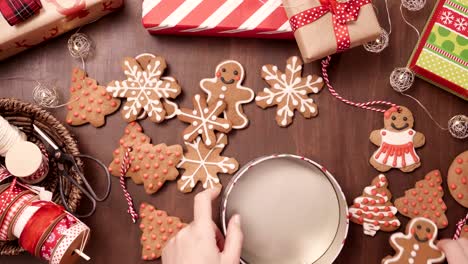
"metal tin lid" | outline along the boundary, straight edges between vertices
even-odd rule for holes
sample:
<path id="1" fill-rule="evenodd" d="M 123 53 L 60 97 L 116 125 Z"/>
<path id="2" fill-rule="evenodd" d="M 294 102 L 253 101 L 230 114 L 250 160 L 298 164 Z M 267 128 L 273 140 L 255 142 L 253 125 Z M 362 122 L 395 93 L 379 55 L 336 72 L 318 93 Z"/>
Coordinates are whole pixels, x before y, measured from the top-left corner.
<path id="1" fill-rule="evenodd" d="M 240 213 L 244 238 L 242 253 L 242 262 L 252 264 L 269 264 L 274 263 L 289 264 L 332 263 L 342 248 L 348 230 L 347 205 L 344 195 L 335 179 L 323 167 L 306 158 L 285 154 L 265 157 L 255 160 L 245 166 L 235 175 L 226 189 L 223 198 L 221 208 L 221 217 L 225 234 L 230 216 Z"/>

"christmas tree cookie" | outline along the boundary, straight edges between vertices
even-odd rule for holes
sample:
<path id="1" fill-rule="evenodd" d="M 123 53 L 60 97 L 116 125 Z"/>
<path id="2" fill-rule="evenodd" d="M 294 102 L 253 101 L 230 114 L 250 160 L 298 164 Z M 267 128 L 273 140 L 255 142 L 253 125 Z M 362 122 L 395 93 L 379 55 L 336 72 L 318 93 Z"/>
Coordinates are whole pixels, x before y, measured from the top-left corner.
<path id="1" fill-rule="evenodd" d="M 142 246 L 142 260 L 155 260 L 161 256 L 163 249 L 170 239 L 174 237 L 178 232 L 186 226 L 179 218 L 168 216 L 165 211 L 157 210 L 154 206 L 144 203 L 142 203 L 140 207 L 140 216 L 141 220 L 140 229 L 142 233 L 140 242 Z"/>
<path id="2" fill-rule="evenodd" d="M 447 216 L 445 214 L 447 207 L 443 200 L 444 191 L 443 193 L 442 182 L 442 178 L 439 170 L 435 170 L 428 173 L 423 180 L 418 181 L 415 185 L 415 188 L 405 191 L 405 196 L 395 200 L 395 205 L 400 213 L 410 218 L 421 217 L 429 219 L 435 223 L 439 229 L 446 228 L 448 224 Z"/>
<path id="3" fill-rule="evenodd" d="M 105 116 L 113 113 L 118 110 L 120 104 L 120 100 L 112 98 L 111 94 L 108 94 L 104 86 L 99 86 L 95 80 L 86 76 L 86 72 L 78 68 L 74 68 L 72 71 L 71 85 L 70 90 L 70 98 L 67 104 L 68 113 L 67 114 L 66 121 L 69 125 L 76 126 L 88 123 L 96 127 L 104 126 L 105 122 Z"/>
<path id="4" fill-rule="evenodd" d="M 397 210 L 393 205 L 391 201 L 392 195 L 388 188 L 388 182 L 386 176 L 381 174 L 372 180 L 372 184 L 364 188 L 362 196 L 356 198 L 353 205 L 349 208 L 349 217 L 352 222 L 363 225 L 364 234 L 374 236 L 378 230 L 389 232 L 396 230 L 400 227 L 400 222 L 396 216 Z"/>
<path id="5" fill-rule="evenodd" d="M 468 150 L 467 150 L 456 157 L 452 163 L 448 171 L 447 181 L 449 188 L 450 193 L 455 200 L 461 205 L 468 208 Z"/>

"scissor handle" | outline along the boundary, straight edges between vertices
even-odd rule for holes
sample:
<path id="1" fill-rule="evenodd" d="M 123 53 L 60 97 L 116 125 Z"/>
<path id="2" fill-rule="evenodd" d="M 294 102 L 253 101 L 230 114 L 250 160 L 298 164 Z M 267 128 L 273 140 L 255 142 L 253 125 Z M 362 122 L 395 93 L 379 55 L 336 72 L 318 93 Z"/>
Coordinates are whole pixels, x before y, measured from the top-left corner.
<path id="1" fill-rule="evenodd" d="M 105 200 L 106 200 L 110 193 L 111 189 L 111 176 L 109 171 L 106 165 L 99 160 L 92 156 L 84 154 L 73 155 L 76 157 L 83 158 L 91 160 L 95 162 L 102 168 L 105 173 L 107 182 L 107 186 L 106 191 L 102 197 L 98 197 L 94 190 L 93 189 L 90 185 L 83 173 L 83 172 L 80 171 L 78 166 L 77 165 L 75 161 L 74 165 L 74 169 L 75 167 L 78 171 L 78 173 L 82 180 L 84 184 L 88 190 L 90 194 L 96 201 L 101 202 Z"/>
<path id="2" fill-rule="evenodd" d="M 74 185 L 91 201 L 92 205 L 92 209 L 87 214 L 83 214 L 73 213 L 73 215 L 79 218 L 85 218 L 89 217 L 94 214 L 94 213 L 96 209 L 96 200 L 78 183 L 74 178 L 70 177 L 67 171 L 64 171 L 64 176 Z M 67 211 L 72 212 L 72 211 L 68 204 L 67 199 L 64 192 L 63 181 L 63 177 L 59 177 L 59 185 L 60 195 L 62 202 L 64 206 Z"/>

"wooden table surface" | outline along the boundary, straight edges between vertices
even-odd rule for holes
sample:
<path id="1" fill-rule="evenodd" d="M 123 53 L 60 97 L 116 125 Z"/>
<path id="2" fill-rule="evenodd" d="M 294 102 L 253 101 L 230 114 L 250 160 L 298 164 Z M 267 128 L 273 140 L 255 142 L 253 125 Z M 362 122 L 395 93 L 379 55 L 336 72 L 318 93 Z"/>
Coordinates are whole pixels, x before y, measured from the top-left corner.
<path id="1" fill-rule="evenodd" d="M 83 28 L 82 32 L 87 34 L 95 41 L 96 55 L 86 63 L 88 74 L 104 85 L 113 80 L 122 80 L 124 76 L 119 65 L 122 58 L 148 52 L 164 56 L 169 66 L 168 74 L 176 77 L 183 88 L 183 95 L 177 99 L 181 106 L 191 107 L 191 96 L 200 92 L 199 81 L 203 78 L 212 77 L 216 64 L 225 59 L 235 59 L 243 64 L 247 72 L 245 85 L 259 91 L 266 86 L 260 76 L 261 65 L 271 63 L 283 68 L 288 57 L 299 54 L 294 41 L 165 36 L 150 36 L 143 28 L 140 21 L 141 1 L 127 1 L 126 8 Z M 350 204 L 378 173 L 367 161 L 376 148 L 369 141 L 370 131 L 384 127 L 382 114 L 352 107 L 339 102 L 325 89 L 317 95 L 312 96 L 318 105 L 320 114 L 316 118 L 305 119 L 297 113 L 292 125 L 281 129 L 274 120 L 275 109 L 262 110 L 253 103 L 246 106 L 245 110 L 251 121 L 249 128 L 229 134 L 229 144 L 223 154 L 237 158 L 241 165 L 259 156 L 275 153 L 291 153 L 306 156 L 327 167 L 340 183 Z M 393 197 L 400 197 L 430 170 L 440 169 L 444 177 L 453 158 L 468 147 L 467 142 L 452 138 L 447 132 L 439 130 L 421 108 L 412 100 L 393 91 L 388 84 L 388 77 L 394 67 L 405 65 L 416 42 L 415 34 L 400 20 L 398 1 L 389 1 L 393 24 L 390 47 L 380 54 L 371 54 L 359 47 L 333 58 L 330 74 L 336 89 L 346 97 L 357 100 L 384 99 L 409 107 L 415 116 L 416 130 L 426 134 L 426 145 L 418 151 L 423 165 L 413 173 L 407 174 L 394 170 L 387 173 Z M 112 177 L 112 193 L 107 201 L 98 205 L 96 213 L 84 222 L 92 228 L 92 237 L 85 252 L 92 257 L 91 263 L 141 263 L 140 232 L 138 225 L 132 224 L 126 212 L 126 203 L 116 177 Z M 69 56 L 66 45 L 70 33 L 0 63 L 0 97 L 15 97 L 30 101 L 34 82 L 4 79 L 12 77 L 56 80 L 63 99 L 67 98 L 71 69 L 81 64 Z M 89 125 L 69 128 L 77 137 L 81 152 L 95 156 L 108 164 L 112 159 L 112 152 L 116 147 L 126 125 L 120 113 L 108 117 L 106 126 L 96 129 Z M 382 258 L 393 252 L 388 242 L 389 233 L 379 232 L 374 238 L 362 235 L 362 227 L 352 223 L 346 245 L 335 263 L 379 263 Z M 146 201 L 188 222 L 192 220 L 194 195 L 202 189 L 200 185 L 190 194 L 183 194 L 177 191 L 175 182 L 170 182 L 155 195 L 147 195 L 142 188 L 129 180 L 128 185 L 136 205 Z M 444 124 L 453 115 L 461 113 L 468 115 L 467 102 L 424 81 L 417 79 L 409 94 L 418 98 L 433 112 L 434 118 Z M 145 131 L 155 143 L 182 144 L 181 132 L 186 125 L 176 119 L 157 125 L 148 120 L 140 121 Z M 446 184 L 444 199 L 448 207 L 449 227 L 441 232 L 440 237 L 451 238 L 456 223 L 466 212 L 448 193 Z M 426 7 L 420 12 L 412 13 L 409 19 L 421 30 L 436 0 L 428 0 Z M 27 254 L 15 257 L 0 256 L 0 264 L 40 263 Z M 88 170 L 87 176 L 97 188 L 103 187 L 104 180 Z M 319 74 L 319 61 L 305 66 L 306 74 Z M 379 18 L 387 29 L 383 1 L 378 1 Z M 64 120 L 66 109 L 52 110 L 60 120 Z M 214 205 L 214 217 L 219 224 L 218 201 Z M 222 174 L 221 181 L 225 186 L 231 177 Z M 399 215 L 404 225 L 408 219 Z"/>

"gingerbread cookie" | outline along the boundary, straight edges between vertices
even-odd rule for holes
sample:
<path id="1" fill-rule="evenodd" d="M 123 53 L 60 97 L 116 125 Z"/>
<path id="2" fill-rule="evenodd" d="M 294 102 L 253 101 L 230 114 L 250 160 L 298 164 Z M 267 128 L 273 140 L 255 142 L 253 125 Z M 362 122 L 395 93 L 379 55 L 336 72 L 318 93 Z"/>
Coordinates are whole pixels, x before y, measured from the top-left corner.
<path id="1" fill-rule="evenodd" d="M 445 256 L 443 252 L 439 250 L 435 243 L 438 234 L 438 230 L 435 224 L 431 221 L 425 218 L 418 217 L 411 220 L 408 224 L 406 230 L 406 234 L 398 233 L 393 234 L 390 238 L 390 243 L 392 247 L 397 253 L 393 256 L 388 256 L 382 260 L 382 264 L 430 264 L 441 263 L 445 260 Z"/>
<path id="2" fill-rule="evenodd" d="M 405 192 L 405 196 L 395 200 L 395 205 L 400 213 L 410 218 L 421 217 L 427 218 L 436 223 L 437 227 L 441 229 L 448 227 L 448 221 L 445 212 L 448 209 L 443 200 L 444 191 L 443 193 L 442 182 L 442 178 L 439 170 L 435 170 L 428 173 L 423 180 L 416 182 L 415 187 L 406 191 Z"/>
<path id="3" fill-rule="evenodd" d="M 321 77 L 314 75 L 309 75 L 302 78 L 302 68 L 303 62 L 298 56 L 288 58 L 285 73 L 280 72 L 277 66 L 273 65 L 263 65 L 261 76 L 270 86 L 270 88 L 266 88 L 261 92 L 258 93 L 255 99 L 257 105 L 264 109 L 272 106 L 277 105 L 276 120 L 281 127 L 285 127 L 292 123 L 292 119 L 294 115 L 294 111 L 297 110 L 306 118 L 310 118 L 316 116 L 318 112 L 317 106 L 312 99 L 307 95 L 311 93 L 317 93 L 323 88 L 323 81 Z"/>
<path id="4" fill-rule="evenodd" d="M 160 257 L 162 254 L 163 249 L 169 240 L 175 236 L 180 230 L 188 225 L 184 223 L 179 219 L 180 218 L 168 216 L 165 211 L 158 210 L 153 206 L 143 202 L 140 207 L 140 216 L 141 220 L 140 229 L 142 232 L 141 240 L 140 240 L 142 247 L 142 260 L 154 260 Z"/>
<path id="5" fill-rule="evenodd" d="M 188 109 L 181 109 L 176 110 L 179 119 L 182 121 L 190 124 L 183 132 L 183 137 L 184 141 L 193 142 L 200 134 L 203 140 L 203 141 L 208 148 L 213 148 L 216 144 L 216 138 L 215 130 L 223 133 L 227 133 L 232 129 L 231 122 L 224 118 L 219 117 L 225 109 L 226 105 L 223 101 L 219 100 L 207 107 L 206 99 L 197 93 L 193 98 L 194 110 Z"/>
<path id="6" fill-rule="evenodd" d="M 131 178 L 137 184 L 144 184 L 146 193 L 152 194 L 158 191 L 166 181 L 170 181 L 174 180 L 178 177 L 179 173 L 176 167 L 182 157 L 182 147 L 179 145 L 168 146 L 165 144 L 152 145 L 148 136 L 144 135 L 140 126 L 136 122 L 131 122 L 125 130 L 125 135 L 121 138 L 119 148 L 113 151 L 114 158 L 108 169 L 112 175 L 120 177 L 120 168 L 124 165 L 129 165 L 126 176 Z M 124 156 L 127 151 L 130 159 L 130 164 L 124 164 Z"/>
<path id="7" fill-rule="evenodd" d="M 185 170 L 178 182 L 178 189 L 183 192 L 191 192 L 198 181 L 202 182 L 204 188 L 213 188 L 221 185 L 220 181 L 217 175 L 219 173 L 226 173 L 231 174 L 238 170 L 239 163 L 233 158 L 229 158 L 221 156 L 220 155 L 227 143 L 227 135 L 219 133 L 217 136 L 216 144 L 211 149 L 205 146 L 201 141 L 200 136 L 192 143 L 186 142 L 187 150 L 177 167 Z"/>
<path id="8" fill-rule="evenodd" d="M 254 98 L 255 95 L 252 89 L 241 85 L 244 79 L 245 73 L 243 67 L 239 62 L 232 60 L 228 60 L 221 63 L 217 66 L 215 71 L 216 77 L 208 79 L 204 79 L 200 81 L 200 87 L 208 94 L 207 99 L 208 106 L 215 103 L 219 100 L 223 100 L 226 104 L 225 117 L 231 122 L 234 129 L 240 129 L 244 128 L 248 125 L 249 121 L 243 110 L 242 105 L 251 102 Z"/>
<path id="9" fill-rule="evenodd" d="M 112 98 L 111 94 L 108 94 L 104 86 L 99 86 L 94 79 L 87 77 L 86 72 L 83 70 L 75 67 L 72 71 L 71 85 L 70 90 L 70 98 L 67 104 L 68 113 L 67 114 L 66 121 L 69 125 L 76 126 L 89 123 L 95 127 L 99 127 L 105 125 L 105 116 L 113 113 L 118 110 L 120 104 L 120 100 Z"/>
<path id="10" fill-rule="evenodd" d="M 150 54 L 141 54 L 137 59 L 128 57 L 123 60 L 122 67 L 127 78 L 125 81 L 112 81 L 107 87 L 107 91 L 112 93 L 112 97 L 127 98 L 127 102 L 124 105 L 122 112 L 123 118 L 129 122 L 148 116 L 151 121 L 158 123 L 162 122 L 169 116 L 174 116 L 175 108 L 175 104 L 169 101 L 170 98 L 175 99 L 181 92 L 181 88 L 175 79 L 171 77 L 161 77 L 167 66 L 164 58 Z"/>
<path id="11" fill-rule="evenodd" d="M 462 227 L 461 232 L 460 238 L 463 238 L 468 239 L 468 224 L 466 224 Z"/>
<path id="12" fill-rule="evenodd" d="M 423 134 L 412 129 L 414 125 L 414 119 L 412 113 L 408 108 L 401 106 L 395 106 L 397 107 L 392 107 L 384 113 L 384 128 L 379 130 L 374 130 L 370 136 L 370 141 L 379 147 L 373 154 L 370 159 L 370 164 L 379 171 L 385 172 L 393 168 L 397 168 L 404 172 L 410 172 L 418 168 L 421 164 L 419 156 L 416 153 L 415 148 L 422 147 L 425 143 L 425 137 Z"/>
<path id="13" fill-rule="evenodd" d="M 362 196 L 356 198 L 353 205 L 349 209 L 349 217 L 351 221 L 357 224 L 363 225 L 364 234 L 373 236 L 380 230 L 387 232 L 391 232 L 396 230 L 401 226 L 400 222 L 396 216 L 397 210 L 393 205 L 391 201 L 392 195 L 388 189 L 388 181 L 385 175 L 381 174 L 372 180 L 372 184 L 364 188 Z"/>
<path id="14" fill-rule="evenodd" d="M 468 208 L 468 150 L 467 150 L 456 157 L 449 168 L 448 173 L 447 181 L 449 188 L 449 190 L 452 196 L 458 203 L 467 208 Z"/>

